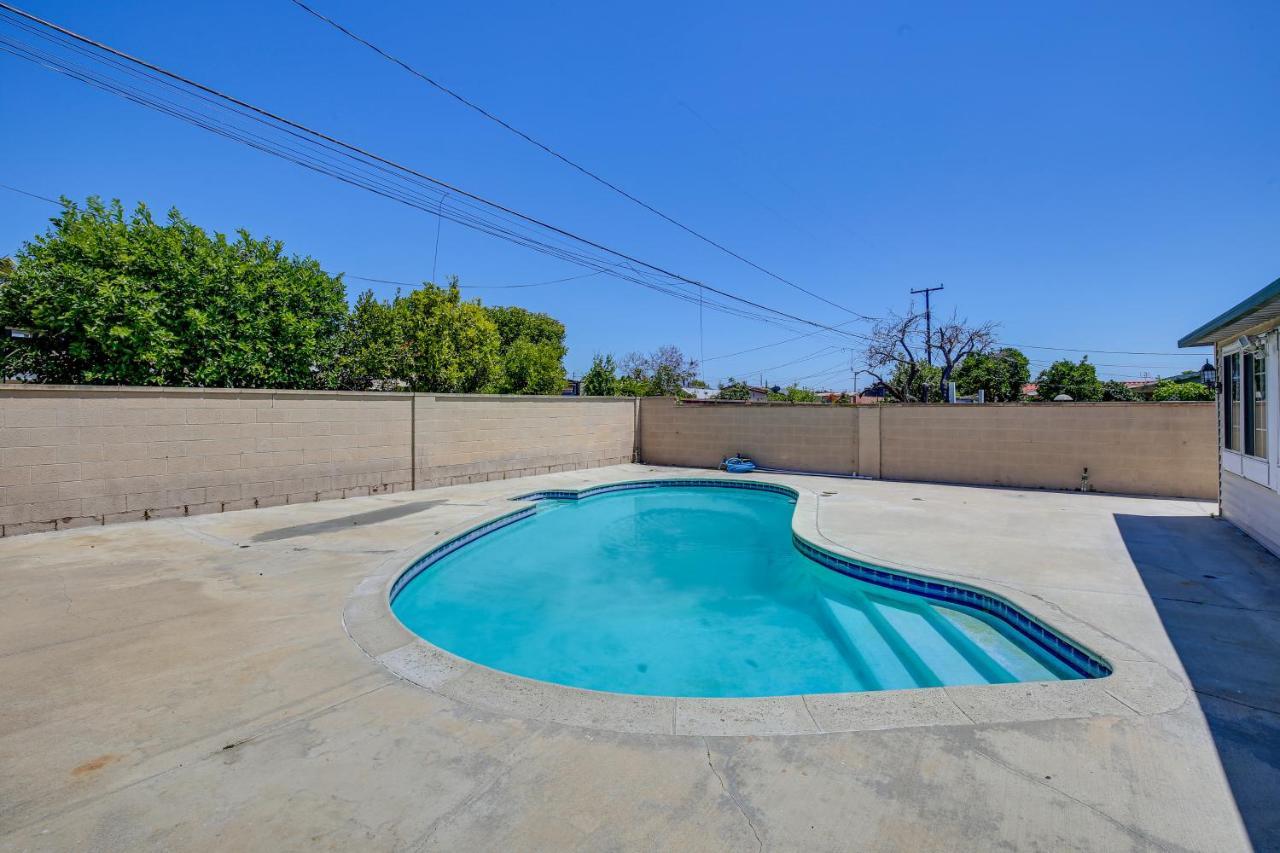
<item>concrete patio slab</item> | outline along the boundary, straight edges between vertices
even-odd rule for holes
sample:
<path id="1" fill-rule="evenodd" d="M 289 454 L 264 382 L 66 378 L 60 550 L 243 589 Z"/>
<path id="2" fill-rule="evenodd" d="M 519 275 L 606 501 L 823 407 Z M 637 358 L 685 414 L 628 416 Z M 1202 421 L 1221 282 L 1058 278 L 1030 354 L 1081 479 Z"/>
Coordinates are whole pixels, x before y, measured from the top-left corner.
<path id="1" fill-rule="evenodd" d="M 991 590 L 1108 658 L 1122 679 L 769 699 L 756 706 L 591 693 L 565 704 L 563 688 L 496 673 L 408 638 L 386 609 L 385 579 L 426 543 L 483 520 L 516 493 L 647 477 L 706 476 L 708 472 L 631 465 L 372 497 L 0 539 L 0 684 L 0 849 L 792 849 L 925 850 L 1014 849 L 1235 850 L 1280 848 L 1275 792 L 1280 791 L 1280 563 L 1196 502 L 804 477 L 768 477 L 802 491 L 796 527 L 830 550 Z"/>

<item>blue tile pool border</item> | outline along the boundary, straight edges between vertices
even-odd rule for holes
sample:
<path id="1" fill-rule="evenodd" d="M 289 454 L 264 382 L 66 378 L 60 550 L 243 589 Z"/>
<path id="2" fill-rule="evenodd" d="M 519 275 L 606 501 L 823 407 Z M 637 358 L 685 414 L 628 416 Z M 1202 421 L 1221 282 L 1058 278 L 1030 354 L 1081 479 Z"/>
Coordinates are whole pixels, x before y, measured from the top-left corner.
<path id="1" fill-rule="evenodd" d="M 527 506 L 492 519 L 448 539 L 430 550 L 414 561 L 398 576 L 389 593 L 389 601 L 393 602 L 406 585 L 432 565 L 452 553 L 486 535 L 518 521 L 534 516 L 537 511 L 536 506 Z"/>
<path id="2" fill-rule="evenodd" d="M 1088 678 L 1107 677 L 1113 669 L 1103 660 L 1078 646 L 1010 602 L 983 590 L 955 585 L 932 578 L 895 571 L 840 555 L 816 546 L 793 532 L 793 544 L 806 557 L 838 573 L 878 586 L 980 611 L 998 619 L 1078 675 Z M 577 490 L 557 489 L 535 491 L 512 497 L 510 501 L 534 503 L 549 500 L 579 500 L 606 493 L 654 488 L 705 487 L 740 489 L 769 492 L 797 499 L 800 492 L 787 486 L 753 481 L 704 478 L 680 478 L 609 483 Z M 413 562 L 395 581 L 389 594 L 392 601 L 405 586 L 430 566 L 462 547 L 490 533 L 536 514 L 536 506 L 526 506 L 483 523 L 443 542 Z"/>

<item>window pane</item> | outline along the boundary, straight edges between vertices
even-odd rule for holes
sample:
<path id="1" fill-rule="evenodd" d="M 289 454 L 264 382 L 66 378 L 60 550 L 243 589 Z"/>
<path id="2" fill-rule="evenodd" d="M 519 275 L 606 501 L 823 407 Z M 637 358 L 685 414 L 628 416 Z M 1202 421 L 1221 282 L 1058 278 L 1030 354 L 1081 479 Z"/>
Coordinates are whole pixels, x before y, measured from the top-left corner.
<path id="1" fill-rule="evenodd" d="M 1251 386 L 1251 398 L 1253 409 L 1253 438 L 1252 455 L 1265 458 L 1268 453 L 1267 435 L 1268 429 L 1267 421 L 1266 370 L 1266 356 L 1259 354 L 1252 357 L 1253 371 Z"/>
<path id="2" fill-rule="evenodd" d="M 1238 452 L 1241 448 L 1241 419 L 1238 408 L 1240 399 L 1239 352 L 1223 356 L 1222 374 L 1223 378 L 1223 440 L 1226 449 Z"/>

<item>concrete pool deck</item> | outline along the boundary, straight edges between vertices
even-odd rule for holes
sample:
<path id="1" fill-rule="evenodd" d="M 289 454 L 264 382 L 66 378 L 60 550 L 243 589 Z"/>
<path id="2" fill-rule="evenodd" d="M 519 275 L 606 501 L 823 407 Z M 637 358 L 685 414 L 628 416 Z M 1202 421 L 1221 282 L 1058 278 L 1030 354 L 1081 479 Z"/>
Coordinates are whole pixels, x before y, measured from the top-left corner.
<path id="1" fill-rule="evenodd" d="M 0 849 L 762 849 L 959 850 L 986 849 L 1231 850 L 1280 848 L 1280 563 L 1198 502 L 806 477 L 752 476 L 793 486 L 811 497 L 813 537 L 872 562 L 950 577 L 1008 598 L 1112 661 L 1117 674 L 1102 680 L 863 694 L 860 706 L 781 701 L 744 716 L 716 703 L 686 702 L 654 731 L 619 725 L 617 708 L 568 718 L 537 684 L 514 678 L 505 686 L 471 675 L 420 686 L 398 677 L 370 654 L 413 656 L 385 607 L 384 576 L 425 543 L 485 519 L 504 498 L 537 490 L 649 477 L 706 476 L 704 471 L 628 465 L 480 484 L 1 539 L 0 624 Z M 380 635 L 348 636 L 354 605 Z"/>

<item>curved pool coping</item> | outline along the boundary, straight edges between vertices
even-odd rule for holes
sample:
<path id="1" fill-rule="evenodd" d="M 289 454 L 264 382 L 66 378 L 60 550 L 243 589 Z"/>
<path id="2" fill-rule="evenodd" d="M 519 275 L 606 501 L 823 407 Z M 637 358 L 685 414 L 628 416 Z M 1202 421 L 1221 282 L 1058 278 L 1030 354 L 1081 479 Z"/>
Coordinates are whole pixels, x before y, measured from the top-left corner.
<path id="1" fill-rule="evenodd" d="M 619 732 L 700 736 L 796 735 L 934 725 L 954 725 L 1083 717 L 1148 715 L 1178 708 L 1189 695 L 1182 678 L 1142 653 L 1038 597 L 990 580 L 987 585 L 1005 587 L 1000 594 L 957 578 L 940 569 L 905 566 L 883 557 L 860 554 L 826 537 L 819 526 L 821 492 L 757 476 L 749 481 L 733 475 L 675 476 L 664 473 L 654 477 L 609 481 L 575 489 L 512 490 L 485 501 L 490 508 L 475 519 L 441 530 L 388 558 L 348 596 L 342 619 L 348 634 L 367 654 L 401 678 L 453 700 L 496 714 Z M 451 654 L 406 629 L 390 610 L 393 596 L 417 574 L 442 557 L 488 533 L 534 514 L 539 499 L 580 498 L 623 489 L 651 488 L 665 485 L 757 488 L 795 496 L 792 530 L 797 547 L 831 569 L 918 594 L 947 589 L 1006 608 L 1110 673 L 1076 680 L 745 698 L 689 698 L 601 692 L 520 677 Z M 976 600 L 958 602 L 973 607 Z"/>

